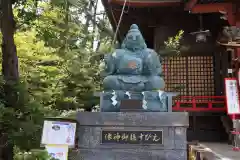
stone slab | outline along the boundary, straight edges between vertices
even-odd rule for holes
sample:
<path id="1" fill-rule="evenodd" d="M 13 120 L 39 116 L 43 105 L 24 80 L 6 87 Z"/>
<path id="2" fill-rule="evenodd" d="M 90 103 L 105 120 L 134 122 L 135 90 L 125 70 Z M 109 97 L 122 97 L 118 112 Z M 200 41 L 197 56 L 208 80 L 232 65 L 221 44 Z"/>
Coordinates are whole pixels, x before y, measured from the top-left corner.
<path id="1" fill-rule="evenodd" d="M 78 132 L 78 138 L 79 153 L 77 152 L 76 159 L 87 160 L 144 160 L 148 159 L 161 160 L 187 160 L 187 145 L 186 132 L 188 125 L 188 114 L 183 112 L 179 113 L 143 112 L 139 113 L 139 112 L 93 112 L 81 112 L 77 114 L 77 119 L 79 123 Z M 124 131 L 150 131 L 163 130 L 163 144 L 123 144 L 119 143 L 109 144 L 102 143 L 101 139 L 103 130 Z"/>
<path id="2" fill-rule="evenodd" d="M 122 104 L 123 101 L 138 101 L 142 103 L 137 104 L 139 109 L 140 108 L 146 112 L 168 112 L 168 98 L 166 92 L 155 91 L 135 92 L 125 91 L 121 91 L 117 90 L 119 91 L 105 91 L 101 93 L 100 102 L 100 106 L 101 112 L 120 112 L 122 107 L 122 105 L 125 105 L 124 108 L 133 109 L 137 107 L 132 105 L 127 104 Z M 145 102 L 144 104 L 143 101 Z"/>
<path id="3" fill-rule="evenodd" d="M 171 127 L 180 127 L 184 126 L 188 127 L 189 123 L 188 114 L 187 112 L 167 112 L 169 113 L 163 112 L 79 112 L 77 115 L 77 120 L 81 126 L 97 126 L 95 125 L 102 126 L 126 126 L 124 125 L 131 126 L 140 126 L 138 127 L 145 126 L 152 126 L 154 127 L 159 126 L 164 127 L 162 126 Z"/>
<path id="4" fill-rule="evenodd" d="M 118 106 L 113 106 L 111 105 L 112 101 L 111 99 L 107 100 L 104 100 L 103 95 L 106 93 L 102 92 L 96 92 L 95 91 L 94 96 L 100 97 L 100 108 L 101 108 L 106 105 L 108 105 L 112 107 L 112 111 L 110 108 L 109 110 L 109 112 L 118 112 L 127 111 L 125 110 L 118 109 L 117 110 Z M 165 112 L 172 112 L 172 98 L 180 94 L 176 92 L 165 92 L 165 93 L 167 96 L 167 108 L 163 109 L 165 108 L 158 110 L 160 109 L 154 109 L 154 107 L 153 108 L 150 112 L 155 111 L 160 112 L 158 111 Z M 157 103 L 159 102 L 152 103 L 155 103 L 150 106 L 156 106 L 160 105 L 162 105 Z M 131 110 L 130 108 L 129 110 Z M 145 109 L 144 111 L 146 111 Z M 121 103 L 120 104 L 121 106 Z"/>
<path id="5" fill-rule="evenodd" d="M 182 150 L 153 150 L 153 151 L 142 149 L 112 149 L 111 153 L 110 151 L 109 153 L 109 149 L 102 150 L 104 149 L 90 149 L 92 150 L 86 149 L 80 149 L 77 153 L 77 151 L 70 157 L 74 157 L 71 159 L 82 160 L 187 160 L 187 152 L 186 152 Z"/>
<path id="6" fill-rule="evenodd" d="M 90 127 L 84 126 L 79 128 L 79 133 L 78 131 L 79 138 L 78 145 L 82 148 L 101 148 L 110 149 L 114 148 L 119 149 L 124 149 L 128 148 L 131 149 L 138 148 L 150 150 L 161 149 L 185 149 L 186 147 L 187 140 L 186 139 L 186 132 L 185 128 L 179 127 L 174 128 L 164 127 L 114 127 L 116 126 L 108 127 Z M 101 131 L 105 129 L 123 131 L 125 130 L 130 131 L 140 130 L 144 131 L 149 130 L 163 130 L 163 145 L 150 145 L 152 144 L 147 145 L 143 145 L 115 144 L 102 144 L 101 141 L 101 136 L 102 138 Z"/>
<path id="7" fill-rule="evenodd" d="M 207 160 L 239 160 L 240 158 L 240 152 L 237 151 L 233 151 L 233 146 L 226 143 L 217 143 L 203 142 L 199 142 L 199 144 L 191 145 L 190 144 L 190 149 L 196 154 L 197 152 L 199 156 L 206 159 Z"/>

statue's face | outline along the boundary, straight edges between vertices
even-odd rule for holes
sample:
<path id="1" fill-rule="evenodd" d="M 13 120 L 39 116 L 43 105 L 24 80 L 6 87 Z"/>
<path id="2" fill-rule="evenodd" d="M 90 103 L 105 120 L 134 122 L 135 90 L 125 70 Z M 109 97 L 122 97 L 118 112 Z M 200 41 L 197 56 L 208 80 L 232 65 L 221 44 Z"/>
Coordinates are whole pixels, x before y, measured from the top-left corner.
<path id="1" fill-rule="evenodd" d="M 131 33 L 133 34 L 129 34 L 127 35 L 125 41 L 126 39 L 125 44 L 126 48 L 131 49 L 129 50 L 143 49 L 145 45 L 145 42 L 141 34 L 139 33 Z"/>
<path id="2" fill-rule="evenodd" d="M 142 37 L 141 34 L 137 33 L 133 34 L 126 35 L 128 36 L 125 38 L 127 38 L 127 42 L 129 43 L 136 44 L 140 44 L 141 42 Z"/>

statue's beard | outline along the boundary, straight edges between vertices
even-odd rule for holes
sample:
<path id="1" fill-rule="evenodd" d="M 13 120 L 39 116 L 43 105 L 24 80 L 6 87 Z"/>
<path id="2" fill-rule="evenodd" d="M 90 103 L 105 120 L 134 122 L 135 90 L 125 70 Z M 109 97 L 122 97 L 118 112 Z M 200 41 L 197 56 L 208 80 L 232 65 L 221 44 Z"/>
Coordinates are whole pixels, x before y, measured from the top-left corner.
<path id="1" fill-rule="evenodd" d="M 140 50 L 144 49 L 145 47 L 146 46 L 132 43 L 128 43 L 126 46 L 127 49 L 134 52 Z"/>
<path id="2" fill-rule="evenodd" d="M 129 50 L 133 52 L 135 52 L 139 50 L 142 50 L 142 48 L 136 48 L 130 47 L 132 48 L 126 48 Z"/>

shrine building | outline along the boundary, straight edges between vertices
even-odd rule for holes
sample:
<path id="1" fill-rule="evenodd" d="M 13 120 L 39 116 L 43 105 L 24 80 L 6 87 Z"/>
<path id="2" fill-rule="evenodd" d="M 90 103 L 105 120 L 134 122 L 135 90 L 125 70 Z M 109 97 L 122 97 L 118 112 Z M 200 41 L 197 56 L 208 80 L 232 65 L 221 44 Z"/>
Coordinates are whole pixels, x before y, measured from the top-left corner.
<path id="1" fill-rule="evenodd" d="M 155 49 L 161 55 L 164 75 L 164 79 L 166 84 L 165 91 L 174 92 L 179 92 L 181 95 L 174 99 L 173 111 L 180 112 L 189 112 L 190 124 L 188 131 L 188 140 L 211 141 L 227 141 L 228 137 L 229 131 L 232 126 L 231 120 L 227 114 L 224 78 L 229 77 L 237 77 L 239 68 L 239 62 L 237 58 L 240 54 L 240 49 L 232 47 L 228 47 L 219 42 L 221 37 L 224 26 L 235 26 L 240 27 L 240 0 L 101 0 L 104 6 L 113 29 L 115 32 L 119 23 L 119 29 L 117 33 L 117 39 L 121 43 L 131 24 L 137 24 L 143 35 L 149 48 Z M 184 37 L 181 45 L 189 47 L 186 51 L 181 51 L 181 55 L 174 55 L 162 54 L 164 49 L 164 41 L 167 41 L 169 37 L 175 36 L 180 30 L 184 30 Z M 119 22 L 122 11 L 123 10 L 122 18 L 120 24 Z"/>

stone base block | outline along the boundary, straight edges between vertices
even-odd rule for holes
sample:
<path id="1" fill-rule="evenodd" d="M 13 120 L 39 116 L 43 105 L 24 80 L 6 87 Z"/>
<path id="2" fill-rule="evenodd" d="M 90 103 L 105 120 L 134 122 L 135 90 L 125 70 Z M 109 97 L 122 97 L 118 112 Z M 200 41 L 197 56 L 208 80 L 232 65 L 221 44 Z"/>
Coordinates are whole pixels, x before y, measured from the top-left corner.
<path id="1" fill-rule="evenodd" d="M 174 113 L 152 112 L 95 112 L 81 112 L 76 116 L 79 123 L 78 132 L 78 138 L 79 154 L 77 154 L 77 159 L 86 160 L 151 160 L 187 160 L 187 149 L 186 130 L 188 126 L 188 113 Z"/>
<path id="2" fill-rule="evenodd" d="M 125 109 L 128 108 L 128 110 L 132 110 L 136 109 L 141 110 L 145 112 L 168 112 L 168 98 L 166 92 L 159 91 L 155 91 L 135 92 L 125 91 L 117 90 L 119 91 L 106 92 L 102 92 L 100 95 L 100 104 L 101 112 L 118 112 L 122 111 L 122 107 L 123 105 Z M 138 106 L 133 106 L 133 103 L 130 101 L 138 101 L 139 103 L 138 104 L 134 103 Z M 124 103 L 128 101 L 130 103 Z"/>
<path id="3" fill-rule="evenodd" d="M 112 149 L 110 153 L 108 148 L 104 150 L 102 149 L 98 150 L 80 149 L 78 153 L 74 153 L 74 156 L 71 157 L 77 157 L 76 160 L 187 160 L 187 152 L 182 150 L 156 150 L 150 151 L 143 149 L 145 150 L 135 149 L 137 150 L 131 149 Z"/>

